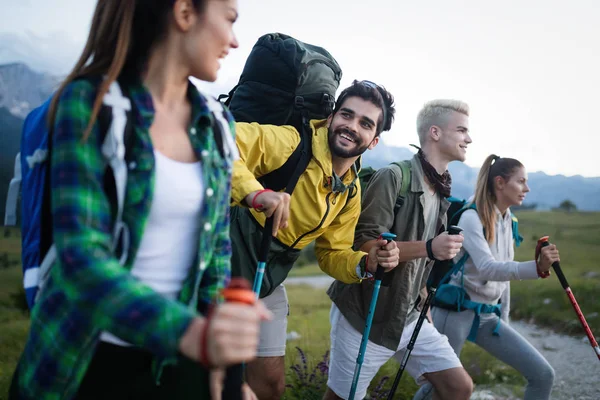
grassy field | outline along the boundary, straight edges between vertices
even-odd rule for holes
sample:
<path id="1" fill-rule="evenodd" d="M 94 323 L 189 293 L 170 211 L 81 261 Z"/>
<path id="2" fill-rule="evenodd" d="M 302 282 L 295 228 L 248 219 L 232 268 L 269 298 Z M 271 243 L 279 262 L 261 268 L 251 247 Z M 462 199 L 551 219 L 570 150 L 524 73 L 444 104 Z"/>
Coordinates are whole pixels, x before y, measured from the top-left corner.
<path id="1" fill-rule="evenodd" d="M 330 335 L 329 313 L 331 302 L 324 290 L 305 286 L 287 285 L 287 290 L 290 303 L 290 314 L 288 322 L 288 332 L 294 331 L 300 334 L 300 339 L 288 342 L 286 351 L 287 383 L 292 386 L 286 392 L 284 399 L 320 400 L 326 387 L 327 376 L 318 367 L 330 345 Z M 519 393 L 524 383 L 523 378 L 513 369 L 502 364 L 470 343 L 466 344 L 461 357 L 463 363 L 477 384 L 482 385 L 490 385 L 501 384 L 512 388 L 514 393 Z M 390 361 L 382 367 L 372 383 L 369 392 L 376 398 L 384 399 L 398 370 L 399 364 L 394 361 Z M 418 387 L 406 372 L 397 391 L 396 399 L 410 399 Z M 298 348 L 304 353 L 307 361 L 303 362 L 303 357 Z M 376 389 L 381 383 L 381 390 Z"/>
<path id="2" fill-rule="evenodd" d="M 0 399 L 5 399 L 12 374 L 17 361 L 23 347 L 29 325 L 28 314 L 19 309 L 20 296 L 16 295 L 21 291 L 22 275 L 18 261 L 21 249 L 19 231 L 3 228 L 0 243 L 0 358 Z"/>
<path id="3" fill-rule="evenodd" d="M 520 232 L 525 240 L 516 251 L 515 260 L 524 261 L 533 259 L 538 238 L 548 234 L 551 242 L 558 246 L 561 258 L 561 267 L 590 326 L 596 334 L 600 334 L 600 267 L 600 213 L 578 213 L 521 211 L 518 215 Z M 550 327 L 559 332 L 580 335 L 584 335 L 579 322 L 566 295 L 553 271 L 548 279 L 517 281 L 511 283 L 511 318 L 516 319 L 526 319 L 541 325 Z M 290 276 L 307 276 L 323 274 L 316 264 L 292 269 Z"/>
<path id="4" fill-rule="evenodd" d="M 520 230 L 525 239 L 516 256 L 518 260 L 532 259 L 537 238 L 543 235 L 550 235 L 550 240 L 558 245 L 561 253 L 561 264 L 577 299 L 592 328 L 596 333 L 600 332 L 600 298 L 596 294 L 600 289 L 600 269 L 596 260 L 600 251 L 600 213 L 519 212 Z M 289 387 L 284 399 L 320 399 L 325 388 L 326 376 L 326 365 L 321 363 L 329 346 L 329 326 L 328 317 L 330 302 L 324 290 L 300 286 L 289 286 L 290 312 L 288 331 L 294 331 L 300 334 L 300 338 L 288 342 L 286 360 Z M 0 239 L 0 400 L 5 399 L 10 378 L 23 346 L 28 327 L 28 314 L 22 311 L 21 282 L 22 276 L 18 262 L 20 251 L 19 231 L 3 229 Z M 512 286 L 512 317 L 532 320 L 560 331 L 582 336 L 583 332 L 563 290 L 554 274 L 545 280 L 514 282 Z M 477 385 L 501 384 L 514 388 L 517 394 L 524 382 L 516 372 L 493 359 L 468 342 L 461 359 Z M 389 388 L 399 365 L 392 361 L 383 367 L 372 384 L 371 391 L 380 394 Z M 417 387 L 406 373 L 398 391 L 397 399 L 408 399 Z M 316 266 L 293 268 L 292 276 L 322 274 Z M 383 389 L 378 392 L 375 387 L 384 379 Z"/>

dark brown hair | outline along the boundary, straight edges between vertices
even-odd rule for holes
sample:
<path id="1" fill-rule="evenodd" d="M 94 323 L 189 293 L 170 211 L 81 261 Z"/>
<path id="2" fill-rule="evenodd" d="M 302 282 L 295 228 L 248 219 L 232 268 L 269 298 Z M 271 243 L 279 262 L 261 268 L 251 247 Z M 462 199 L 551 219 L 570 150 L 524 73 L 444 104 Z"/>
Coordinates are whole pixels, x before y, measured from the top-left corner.
<path id="1" fill-rule="evenodd" d="M 99 87 L 94 103 L 91 116 L 83 137 L 87 138 L 95 122 L 101 107 L 104 94 L 108 91 L 109 85 L 122 75 L 133 77 L 139 76 L 146 66 L 152 47 L 167 35 L 168 19 L 171 14 L 176 0 L 98 0 L 96 6 L 87 40 L 84 49 L 75 66 L 59 87 L 52 100 L 49 111 L 48 123 L 51 128 L 54 124 L 59 100 L 65 88 L 76 79 L 84 77 L 105 77 Z M 203 11 L 205 0 L 190 0 L 198 13 Z"/>
<path id="2" fill-rule="evenodd" d="M 395 114 L 394 99 L 391 93 L 381 86 L 369 81 L 360 81 L 354 80 L 351 86 L 343 90 L 336 101 L 335 107 L 333 112 L 334 116 L 348 97 L 358 97 L 373 104 L 382 110 L 382 115 L 377 122 L 376 137 L 383 131 L 390 131 Z"/>

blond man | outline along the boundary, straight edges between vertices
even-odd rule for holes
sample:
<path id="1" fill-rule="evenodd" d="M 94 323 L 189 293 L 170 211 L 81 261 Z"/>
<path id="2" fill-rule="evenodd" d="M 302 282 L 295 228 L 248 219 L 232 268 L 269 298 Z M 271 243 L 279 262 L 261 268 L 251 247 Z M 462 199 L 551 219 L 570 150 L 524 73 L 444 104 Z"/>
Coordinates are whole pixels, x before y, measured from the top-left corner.
<path id="1" fill-rule="evenodd" d="M 356 393 L 356 400 L 365 397 L 370 382 L 382 365 L 393 357 L 401 361 L 419 315 L 419 301 L 423 296 L 427 279 L 435 260 L 453 259 L 462 246 L 462 236 L 444 234 L 451 181 L 447 168 L 451 161 L 465 161 L 467 147 L 471 140 L 468 127 L 469 109 L 467 104 L 454 100 L 434 100 L 424 105 L 417 118 L 417 130 L 421 148 L 412 160 L 406 161 L 404 169 L 395 164 L 382 168 L 375 173 L 366 187 L 362 203 L 362 210 L 355 232 L 354 247 L 366 252 L 373 246 L 380 232 L 395 232 L 400 256 L 400 265 L 385 277 L 379 295 Z M 352 286 L 336 280 L 327 291 L 333 302 L 330 315 L 331 329 L 331 357 L 327 391 L 324 399 L 347 399 L 351 388 L 355 364 L 373 288 L 373 282 L 367 281 Z M 472 390 L 472 380 L 462 366 L 446 337 L 440 334 L 430 322 L 426 321 L 422 327 L 406 367 L 407 372 L 420 384 L 430 381 L 435 389 L 434 398 L 458 400 L 470 398 Z M 410 180 L 407 191 L 400 197 L 400 190 L 404 178 Z M 410 174 L 401 172 L 410 168 Z"/>

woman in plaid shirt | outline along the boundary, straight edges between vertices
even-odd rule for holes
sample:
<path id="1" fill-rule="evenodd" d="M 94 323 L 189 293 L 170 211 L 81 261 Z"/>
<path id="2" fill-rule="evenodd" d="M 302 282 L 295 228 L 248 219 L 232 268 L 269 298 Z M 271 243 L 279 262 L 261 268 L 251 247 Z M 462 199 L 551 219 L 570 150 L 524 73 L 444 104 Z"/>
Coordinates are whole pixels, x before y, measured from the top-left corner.
<path id="1" fill-rule="evenodd" d="M 76 66 L 55 94 L 49 114 L 52 144 L 50 177 L 53 239 L 59 257 L 32 312 L 29 337 L 11 386 L 11 399 L 126 399 L 170 397 L 162 391 L 177 379 L 176 361 L 184 359 L 219 368 L 251 360 L 255 356 L 260 320 L 271 316 L 259 302 L 254 306 L 216 304 L 209 319 L 203 317 L 211 303 L 219 302 L 219 293 L 230 278 L 229 204 L 234 147 L 223 153 L 223 143 L 233 143 L 228 132 L 212 132 L 214 116 L 209 110 L 207 101 L 188 79 L 189 75 L 205 81 L 216 81 L 220 58 L 239 45 L 231 29 L 237 17 L 237 0 L 98 0 L 86 46 Z M 121 266 L 111 250 L 111 205 L 102 187 L 107 165 L 101 151 L 103 133 L 97 121 L 104 94 L 116 78 L 134 106 L 128 121 L 134 125 L 133 139 L 127 153 L 128 176 L 123 219 L 130 231 L 130 246 L 126 262 Z M 207 381 L 198 383 L 198 399 L 207 391 Z M 227 111 L 226 117 L 233 131 L 233 119 Z"/>

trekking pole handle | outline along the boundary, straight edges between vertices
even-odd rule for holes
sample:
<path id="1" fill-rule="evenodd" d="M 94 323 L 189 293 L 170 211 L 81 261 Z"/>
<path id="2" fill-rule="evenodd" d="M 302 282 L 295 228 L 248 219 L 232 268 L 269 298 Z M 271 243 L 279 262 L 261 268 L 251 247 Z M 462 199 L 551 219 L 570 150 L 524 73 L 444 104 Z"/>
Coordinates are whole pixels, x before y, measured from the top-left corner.
<path id="1" fill-rule="evenodd" d="M 448 227 L 448 234 L 451 235 L 455 235 L 460 234 L 463 230 L 463 229 L 455 225 L 452 225 Z"/>
<path id="2" fill-rule="evenodd" d="M 373 279 L 381 281 L 383 277 L 385 271 L 383 267 L 379 265 L 378 265 Z M 387 233 L 382 233 L 379 238 L 380 239 L 386 240 L 388 242 L 392 241 L 396 236 L 396 235 L 392 233 L 386 232 Z"/>
<path id="3" fill-rule="evenodd" d="M 562 286 L 565 290 L 569 288 L 569 285 L 562 271 L 559 261 L 555 261 L 552 265 Z M 540 239 L 541 243 L 541 247 L 545 247 L 549 245 L 550 243 L 548 242 L 548 238 L 547 236 Z"/>
<path id="4" fill-rule="evenodd" d="M 226 302 L 253 305 L 256 301 L 256 297 L 254 293 L 251 289 L 249 283 L 245 278 L 235 277 L 230 279 L 230 283 L 227 288 L 223 289 L 222 293 Z M 225 378 L 223 384 L 222 398 L 225 399 L 238 400 L 242 400 L 243 371 L 244 367 L 243 364 L 238 364 L 227 367 Z"/>
<path id="5" fill-rule="evenodd" d="M 445 267 L 452 263 L 452 260 L 436 260 L 431 272 L 434 283 L 440 281 L 444 275 L 444 271 Z M 454 225 L 449 226 L 447 231 L 449 235 L 457 235 L 461 233 L 464 229 Z M 437 288 L 437 283 L 436 286 L 432 286 L 429 291 L 433 290 L 434 295 Z"/>

